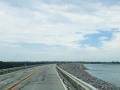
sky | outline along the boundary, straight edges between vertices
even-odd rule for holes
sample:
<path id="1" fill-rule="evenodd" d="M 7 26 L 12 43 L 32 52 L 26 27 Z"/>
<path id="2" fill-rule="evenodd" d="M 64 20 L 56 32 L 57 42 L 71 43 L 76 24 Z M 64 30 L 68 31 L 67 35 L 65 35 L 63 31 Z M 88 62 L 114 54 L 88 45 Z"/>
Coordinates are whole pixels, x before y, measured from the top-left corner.
<path id="1" fill-rule="evenodd" d="M 0 61 L 120 61 L 119 52 L 120 54 L 120 0 L 0 0 Z"/>

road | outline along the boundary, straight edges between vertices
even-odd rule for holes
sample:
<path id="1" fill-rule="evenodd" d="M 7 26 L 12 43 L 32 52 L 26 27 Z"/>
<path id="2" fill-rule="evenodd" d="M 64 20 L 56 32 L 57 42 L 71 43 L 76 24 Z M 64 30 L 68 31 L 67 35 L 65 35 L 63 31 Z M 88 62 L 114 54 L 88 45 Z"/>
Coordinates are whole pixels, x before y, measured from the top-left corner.
<path id="1" fill-rule="evenodd" d="M 65 86 L 59 76 L 56 70 L 55 65 L 42 65 L 44 66 L 39 66 L 35 67 L 22 70 L 10 73 L 5 75 L 1 75 L 0 78 L 0 90 L 67 90 Z"/>

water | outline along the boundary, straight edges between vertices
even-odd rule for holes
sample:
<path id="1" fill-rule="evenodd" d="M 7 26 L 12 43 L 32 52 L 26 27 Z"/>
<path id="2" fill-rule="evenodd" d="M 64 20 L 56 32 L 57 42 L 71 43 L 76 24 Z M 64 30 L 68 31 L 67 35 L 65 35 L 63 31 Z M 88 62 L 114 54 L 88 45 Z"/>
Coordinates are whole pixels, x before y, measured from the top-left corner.
<path id="1" fill-rule="evenodd" d="M 85 66 L 90 70 L 87 70 L 87 72 L 96 77 L 108 82 L 117 86 L 120 87 L 120 64 L 116 65 L 117 64 L 85 64 Z"/>

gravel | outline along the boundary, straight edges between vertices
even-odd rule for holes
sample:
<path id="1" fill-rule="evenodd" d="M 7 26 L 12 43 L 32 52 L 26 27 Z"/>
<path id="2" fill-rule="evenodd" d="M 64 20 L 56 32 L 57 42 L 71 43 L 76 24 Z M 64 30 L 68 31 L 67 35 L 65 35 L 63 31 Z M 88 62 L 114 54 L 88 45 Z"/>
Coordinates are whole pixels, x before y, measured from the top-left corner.
<path id="1" fill-rule="evenodd" d="M 95 77 L 91 75 L 87 72 L 84 70 L 88 69 L 82 64 L 76 63 L 68 63 L 66 64 L 58 64 L 59 68 L 60 67 L 66 71 L 70 73 L 76 77 L 86 82 L 87 83 L 88 83 L 97 88 L 100 90 L 120 90 L 120 87 L 118 87 L 109 83 Z"/>

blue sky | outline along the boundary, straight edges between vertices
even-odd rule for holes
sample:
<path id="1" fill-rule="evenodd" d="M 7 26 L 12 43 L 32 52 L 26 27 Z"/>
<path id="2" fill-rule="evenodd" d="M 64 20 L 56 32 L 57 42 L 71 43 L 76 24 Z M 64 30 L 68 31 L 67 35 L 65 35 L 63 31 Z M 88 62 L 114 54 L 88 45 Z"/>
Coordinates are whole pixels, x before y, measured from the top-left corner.
<path id="1" fill-rule="evenodd" d="M 115 31 L 114 30 L 112 31 L 100 31 L 97 33 L 93 34 L 89 34 L 85 35 L 86 39 L 84 40 L 82 40 L 78 43 L 82 44 L 82 46 L 88 45 L 99 48 L 100 47 L 102 46 L 102 42 L 100 41 L 110 41 L 112 38 L 112 36 Z"/>
<path id="2" fill-rule="evenodd" d="M 118 0 L 74 0 L 76 1 L 70 0 L 64 0 L 66 1 L 60 0 L 6 0 L 1 0 L 0 3 L 0 59 L 4 61 L 40 61 L 47 60 L 45 61 L 58 60 L 71 60 L 76 61 L 80 60 L 91 61 L 97 61 L 101 60 L 106 61 L 112 61 L 114 57 L 115 58 L 119 58 L 115 60 L 119 60 L 120 44 L 120 1 Z M 108 58 L 109 56 L 109 59 L 105 59 Z"/>

